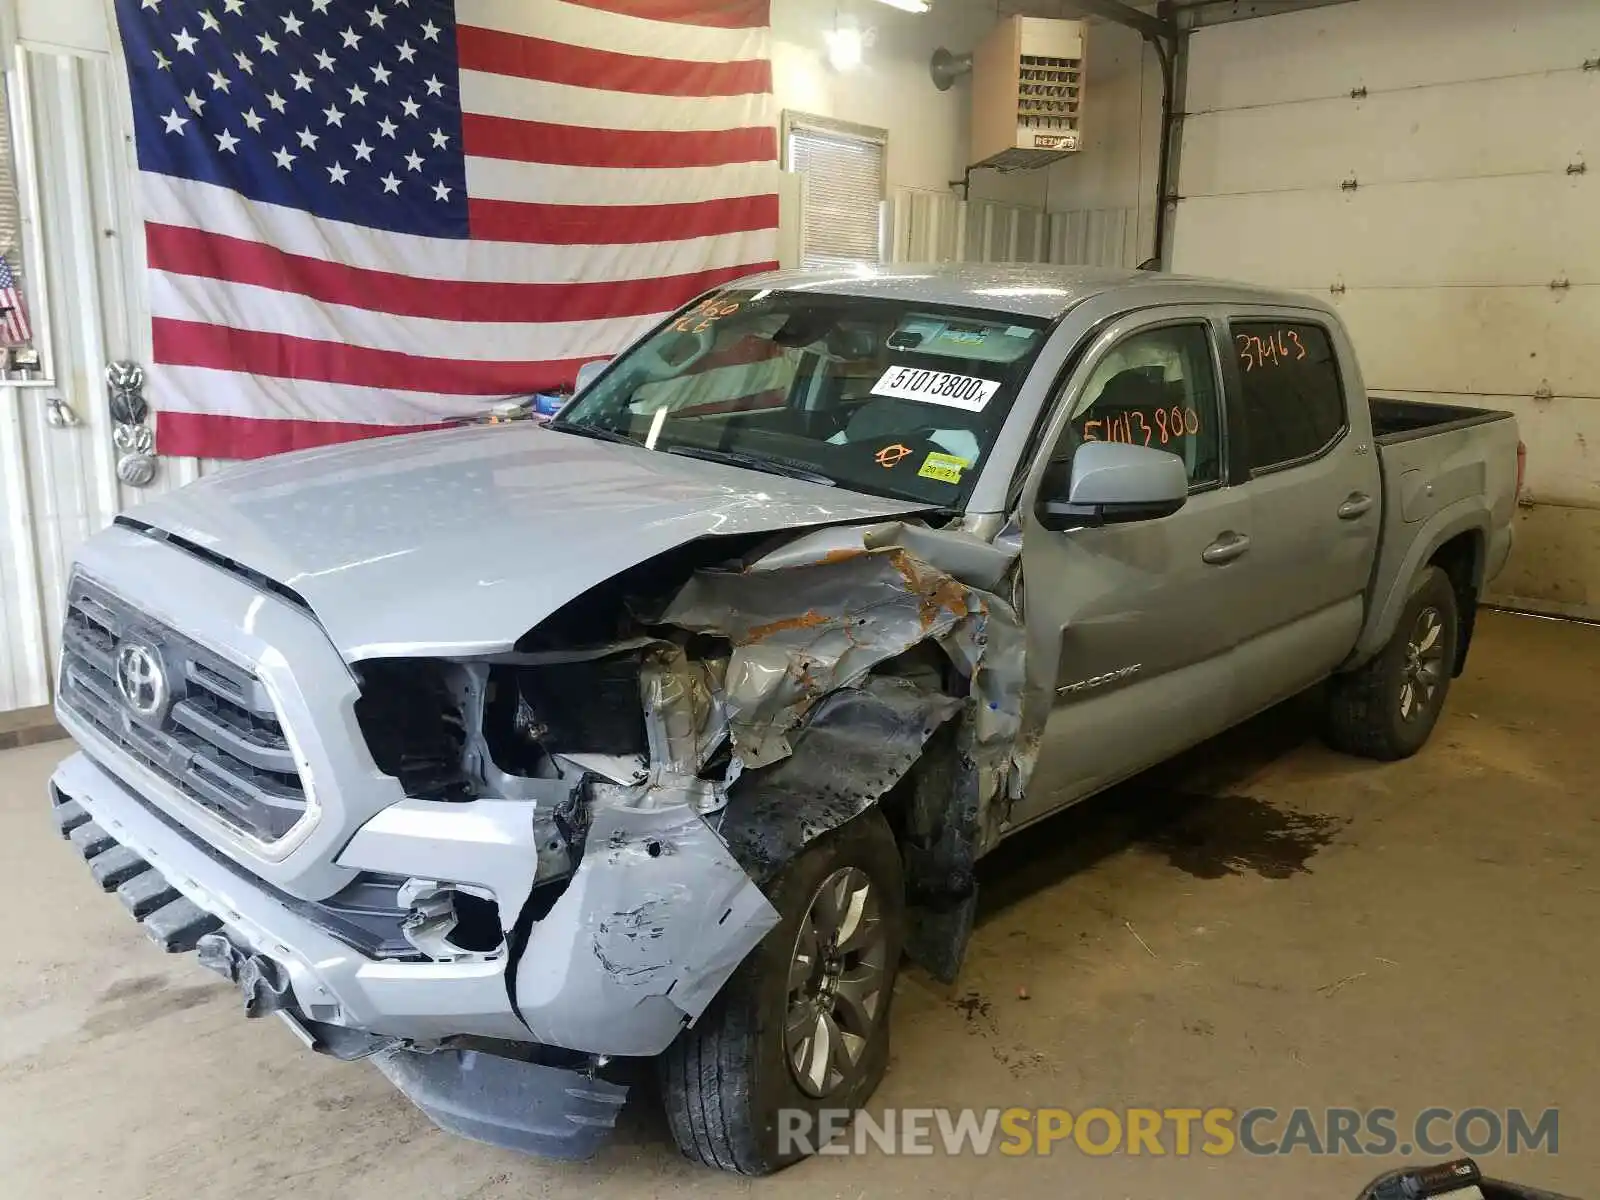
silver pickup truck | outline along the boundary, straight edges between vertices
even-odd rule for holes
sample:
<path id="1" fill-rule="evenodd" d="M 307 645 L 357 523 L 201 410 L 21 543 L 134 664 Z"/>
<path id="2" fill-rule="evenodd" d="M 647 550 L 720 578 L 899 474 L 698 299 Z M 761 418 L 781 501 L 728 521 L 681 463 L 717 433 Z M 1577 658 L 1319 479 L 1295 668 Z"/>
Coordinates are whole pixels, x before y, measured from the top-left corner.
<path id="1" fill-rule="evenodd" d="M 81 747 L 52 778 L 53 817 L 93 873 L 168 951 L 189 951 L 237 984 L 247 1015 L 279 1014 L 311 1049 L 375 1064 L 445 1129 L 547 1155 L 591 1154 L 625 1098 L 614 1057 L 654 1057 L 673 1133 L 691 1159 L 747 1174 L 776 1170 L 804 1149 L 784 1134 L 822 1111 L 858 1107 L 886 1069 L 890 1003 L 902 955 L 952 979 L 973 925 L 976 861 L 1007 836 L 1313 685 L 1323 684 L 1332 745 L 1387 760 L 1422 747 L 1467 656 L 1478 594 L 1507 558 L 1522 452 L 1509 414 L 1369 398 L 1337 314 L 1308 297 L 1164 275 L 1066 268 L 909 267 L 758 276 L 695 301 L 599 370 L 546 428 L 517 422 L 392 438 L 236 466 L 138 509 L 83 545 L 68 589 L 57 714 Z"/>

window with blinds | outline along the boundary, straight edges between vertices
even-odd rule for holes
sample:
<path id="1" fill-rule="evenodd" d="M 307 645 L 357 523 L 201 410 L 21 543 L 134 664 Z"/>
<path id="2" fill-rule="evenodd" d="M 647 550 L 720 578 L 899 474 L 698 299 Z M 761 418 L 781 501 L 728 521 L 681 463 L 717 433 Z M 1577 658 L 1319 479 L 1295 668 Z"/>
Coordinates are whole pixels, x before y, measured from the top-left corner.
<path id="1" fill-rule="evenodd" d="M 22 255 L 22 240 L 23 236 L 17 174 L 15 164 L 8 90 L 13 78 L 8 74 L 0 77 L 0 249 L 20 288 L 24 270 Z"/>
<path id="2" fill-rule="evenodd" d="M 806 176 L 805 201 L 801 234 L 803 267 L 820 268 L 859 263 L 880 262 L 880 205 L 885 195 L 886 132 L 786 114 L 785 155 L 788 169 Z"/>

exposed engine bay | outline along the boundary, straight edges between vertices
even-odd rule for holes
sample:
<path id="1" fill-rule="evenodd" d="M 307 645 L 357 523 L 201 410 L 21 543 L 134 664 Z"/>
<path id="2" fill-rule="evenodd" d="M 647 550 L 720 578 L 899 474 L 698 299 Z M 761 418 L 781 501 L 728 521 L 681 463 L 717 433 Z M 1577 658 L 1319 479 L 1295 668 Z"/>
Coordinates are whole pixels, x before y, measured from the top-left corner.
<path id="1" fill-rule="evenodd" d="M 355 710 L 375 762 L 413 797 L 429 801 L 534 800 L 540 868 L 524 912 L 499 914 L 506 942 L 484 936 L 485 914 L 435 896 L 413 897 L 406 936 L 431 958 L 509 953 L 508 977 L 518 1009 L 541 1041 L 580 1049 L 595 1038 L 589 1015 L 618 1009 L 606 996 L 541 1005 L 544 989 L 575 984 L 577 970 L 550 981 L 550 962 L 598 961 L 597 991 L 622 989 L 643 1021 L 637 1052 L 654 1052 L 659 1028 L 695 1018 L 777 916 L 760 888 L 813 839 L 893 795 L 889 816 L 901 831 L 913 918 L 908 950 L 939 976 L 954 976 L 971 922 L 973 862 L 998 835 L 1005 808 L 1026 775 L 1022 628 L 1006 592 L 1015 555 L 965 532 L 897 521 L 824 528 L 777 540 L 762 535 L 699 539 L 639 564 L 570 600 L 505 653 L 470 659 L 377 659 L 357 664 L 362 693 Z M 930 764 L 918 785 L 906 777 L 925 752 Z M 608 1051 L 626 1053 L 611 1025 Z"/>

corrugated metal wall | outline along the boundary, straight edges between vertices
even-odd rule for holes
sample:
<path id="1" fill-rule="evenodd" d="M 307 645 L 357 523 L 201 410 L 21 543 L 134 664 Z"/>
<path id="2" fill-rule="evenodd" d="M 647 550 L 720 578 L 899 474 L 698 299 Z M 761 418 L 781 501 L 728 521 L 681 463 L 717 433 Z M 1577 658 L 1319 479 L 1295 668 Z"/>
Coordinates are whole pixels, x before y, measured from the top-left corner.
<path id="1" fill-rule="evenodd" d="M 1078 265 L 1133 266 L 1136 262 L 1136 212 L 1130 208 L 1045 213 L 1038 208 L 979 199 L 963 202 L 954 193 L 902 188 L 893 190 L 886 205 L 888 259 L 892 262 L 1042 262 Z"/>
<path id="2" fill-rule="evenodd" d="M 201 466 L 193 460 L 163 459 L 150 489 L 126 489 L 118 483 L 102 371 L 111 358 L 144 359 L 147 323 L 129 279 L 136 277 L 142 250 L 125 244 L 126 234 L 139 228 L 130 211 L 127 165 L 131 152 L 119 121 L 111 59 L 102 55 L 80 55 L 24 45 L 5 73 L 21 180 L 25 246 L 32 267 L 27 302 L 51 380 L 0 384 L 0 712 L 49 702 L 67 565 L 75 545 L 141 496 L 192 480 Z M 61 399 L 78 423 L 59 427 L 49 421 L 50 399 Z"/>

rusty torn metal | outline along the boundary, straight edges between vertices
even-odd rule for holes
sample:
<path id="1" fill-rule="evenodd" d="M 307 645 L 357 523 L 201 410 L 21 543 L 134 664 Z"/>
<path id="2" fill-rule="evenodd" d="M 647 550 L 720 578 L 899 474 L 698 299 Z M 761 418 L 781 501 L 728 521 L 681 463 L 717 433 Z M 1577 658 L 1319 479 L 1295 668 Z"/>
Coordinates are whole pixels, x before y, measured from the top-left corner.
<path id="1" fill-rule="evenodd" d="M 733 644 L 722 679 L 722 704 L 734 757 L 729 787 L 739 772 L 773 766 L 795 752 L 795 733 L 827 695 L 861 684 L 874 669 L 926 642 L 939 644 L 966 681 L 963 756 L 973 767 L 980 828 L 986 828 L 995 796 L 1017 794 L 1033 758 L 1026 748 L 1037 740 L 1024 735 L 1024 649 L 1022 624 L 1012 607 L 997 594 L 1015 561 L 1015 552 L 967 533 L 900 522 L 831 528 L 804 535 L 740 569 L 699 570 L 667 605 L 660 622 L 695 632 L 722 635 Z M 858 812 L 898 780 L 875 778 L 855 782 L 873 787 L 854 808 Z"/>
<path id="2" fill-rule="evenodd" d="M 934 902 L 970 924 L 970 865 L 1003 816 L 1005 796 L 1017 793 L 1033 738 L 1024 729 L 1023 631 L 1017 614 L 1001 596 L 1016 553 L 966 533 L 892 522 L 814 531 L 748 563 L 698 570 L 647 623 L 655 636 L 628 644 L 641 655 L 640 683 L 650 755 L 643 778 L 612 770 L 613 783 L 589 776 L 587 841 L 570 884 L 534 928 L 515 978 L 518 1008 L 539 1040 L 581 1049 L 613 1044 L 625 1028 L 628 1053 L 653 1054 L 702 1010 L 740 960 L 778 919 L 760 886 L 818 836 L 863 813 L 907 776 L 939 729 L 954 723 L 951 767 L 935 801 L 912 815 L 923 845 L 908 867 L 908 885 L 936 893 Z M 901 655 L 931 642 L 948 661 Z M 711 635 L 712 656 L 698 657 L 691 635 Z M 572 965 L 552 974 L 551 961 Z"/>

